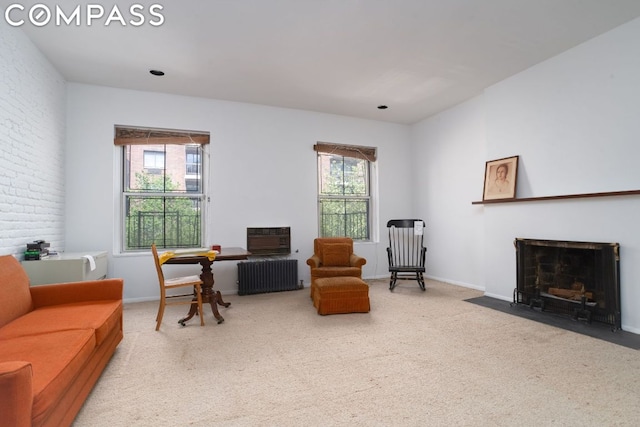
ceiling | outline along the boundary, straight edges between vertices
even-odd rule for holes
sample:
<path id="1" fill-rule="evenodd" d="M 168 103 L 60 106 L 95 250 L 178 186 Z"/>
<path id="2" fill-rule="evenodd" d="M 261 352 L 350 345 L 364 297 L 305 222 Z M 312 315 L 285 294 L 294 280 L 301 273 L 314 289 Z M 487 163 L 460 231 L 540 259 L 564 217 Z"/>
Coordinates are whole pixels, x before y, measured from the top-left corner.
<path id="1" fill-rule="evenodd" d="M 105 6 L 105 16 L 88 25 L 86 9 L 81 8 L 81 25 L 46 25 L 38 27 L 28 22 L 28 11 L 32 4 L 45 3 L 54 11 L 57 4 L 68 16 L 83 1 L 21 2 L 26 11 L 12 11 L 12 19 L 25 18 L 26 23 L 20 27 L 68 81 L 122 88 L 269 105 L 407 124 L 414 123 L 475 96 L 491 85 L 628 21 L 640 16 L 640 0 L 180 0 L 88 2 Z M 135 18 L 128 8 L 135 3 L 144 5 L 145 25 L 135 26 L 128 23 Z M 148 22 L 158 20 L 149 13 L 149 6 L 154 3 L 162 6 L 163 25 L 153 26 Z M 114 21 L 105 26 L 106 19 L 115 3 L 127 25 Z M 158 69 L 167 73 L 162 77 L 151 76 L 149 69 Z M 5 6 L 14 2 L 1 1 L 4 16 Z M 378 105 L 387 105 L 389 109 L 379 110 Z"/>

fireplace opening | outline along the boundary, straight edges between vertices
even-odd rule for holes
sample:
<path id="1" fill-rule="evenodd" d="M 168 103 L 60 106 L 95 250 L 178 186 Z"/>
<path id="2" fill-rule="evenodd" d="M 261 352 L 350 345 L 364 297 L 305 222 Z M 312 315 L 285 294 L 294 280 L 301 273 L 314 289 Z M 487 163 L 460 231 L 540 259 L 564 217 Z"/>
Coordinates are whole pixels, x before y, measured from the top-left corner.
<path id="1" fill-rule="evenodd" d="M 572 316 L 576 320 L 601 322 L 612 326 L 614 330 L 621 329 L 619 268 L 619 243 L 604 243 L 557 241 L 516 238 L 514 243 L 517 255 L 517 287 L 514 291 L 514 304 L 524 304 L 544 311 Z"/>

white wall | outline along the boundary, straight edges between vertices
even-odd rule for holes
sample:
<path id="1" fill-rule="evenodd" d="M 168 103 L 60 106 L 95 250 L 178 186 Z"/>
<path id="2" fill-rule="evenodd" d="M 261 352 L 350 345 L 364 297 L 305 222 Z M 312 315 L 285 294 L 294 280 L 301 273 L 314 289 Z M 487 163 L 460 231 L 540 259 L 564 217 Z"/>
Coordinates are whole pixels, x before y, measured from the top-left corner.
<path id="1" fill-rule="evenodd" d="M 119 255 L 114 236 L 118 231 L 116 204 L 118 189 L 117 149 L 113 145 L 113 128 L 115 124 L 209 131 L 212 135 L 209 150 L 211 165 L 210 189 L 211 201 L 207 224 L 207 244 L 217 243 L 223 246 L 246 246 L 246 228 L 258 226 L 291 226 L 293 257 L 298 259 L 299 278 L 308 283 L 310 271 L 305 261 L 313 252 L 313 240 L 317 235 L 317 198 L 316 158 L 313 145 L 318 141 L 374 146 L 378 148 L 379 211 L 377 229 L 384 232 L 386 221 L 393 216 L 407 216 L 412 208 L 411 175 L 408 166 L 411 161 L 408 126 L 288 109 L 75 84 L 68 84 L 67 191 L 67 251 L 108 250 L 111 254 L 109 276 L 125 278 L 125 299 L 157 298 L 157 280 L 150 255 Z M 387 276 L 386 239 L 381 243 L 357 244 L 355 251 L 369 260 L 362 273 L 366 277 Z M 234 261 L 215 263 L 216 287 L 224 293 L 237 293 L 237 269 Z M 173 266 L 176 274 L 184 273 L 180 267 Z"/>
<path id="2" fill-rule="evenodd" d="M 13 254 L 20 258 L 28 243 L 38 239 L 48 240 L 54 247 L 64 247 L 64 171 L 63 167 L 65 134 L 65 81 L 21 31 L 0 26 L 0 125 L 0 255 Z"/>
<path id="3" fill-rule="evenodd" d="M 431 226 L 440 229 L 457 230 L 460 226 L 459 218 L 482 216 L 483 233 L 471 234 L 453 232 L 431 235 L 430 253 L 440 247 L 457 248 L 478 244 L 469 240 L 480 239 L 482 248 L 473 254 L 479 258 L 484 251 L 483 268 L 474 270 L 468 279 L 459 279 L 461 269 L 468 272 L 467 259 L 454 256 L 438 258 L 440 265 L 431 264 L 431 271 L 438 276 L 475 283 L 484 288 L 487 295 L 510 300 L 516 283 L 515 251 L 512 243 L 515 237 L 581 241 L 616 242 L 621 243 L 621 292 L 623 328 L 640 334 L 640 235 L 637 231 L 637 214 L 640 210 L 640 196 L 496 204 L 480 206 L 471 204 L 471 200 L 481 200 L 484 161 L 520 155 L 517 197 L 528 197 L 640 189 L 640 176 L 637 165 L 640 149 L 636 136 L 640 134 L 640 46 L 640 20 L 635 20 L 499 83 L 486 90 L 481 102 L 472 101 L 420 123 L 414 142 L 420 151 L 431 155 L 424 160 L 423 170 L 430 171 L 450 163 L 455 156 L 441 148 L 457 147 L 466 157 L 462 167 L 455 166 L 453 172 L 471 181 L 463 189 L 475 187 L 475 191 L 451 195 L 457 202 L 447 202 L 431 172 L 422 210 L 428 217 L 430 208 L 446 202 L 450 209 L 447 215 L 434 213 L 442 222 Z M 460 142 L 455 136 L 464 130 L 472 132 L 466 142 Z M 485 127 L 477 125 L 483 103 Z M 478 144 L 484 138 L 486 147 L 478 150 Z"/>
<path id="4" fill-rule="evenodd" d="M 485 263 L 483 253 L 484 231 L 482 209 L 471 205 L 471 201 L 482 199 L 482 178 L 484 171 L 484 164 L 481 159 L 485 158 L 485 129 L 484 100 L 480 96 L 428 120 L 423 121 L 413 127 L 414 154 L 414 194 L 418 215 L 426 221 L 425 235 L 427 248 L 427 275 L 432 278 L 483 290 Z"/>

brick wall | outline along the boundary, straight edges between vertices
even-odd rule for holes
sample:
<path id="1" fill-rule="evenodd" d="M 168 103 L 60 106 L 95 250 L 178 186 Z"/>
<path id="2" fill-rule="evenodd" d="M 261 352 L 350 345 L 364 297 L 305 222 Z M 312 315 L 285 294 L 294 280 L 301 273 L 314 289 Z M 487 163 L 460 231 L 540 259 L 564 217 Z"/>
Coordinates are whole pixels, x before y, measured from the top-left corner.
<path id="1" fill-rule="evenodd" d="M 64 249 L 64 220 L 65 198 L 64 154 L 66 107 L 66 81 L 35 47 L 20 29 L 5 26 L 0 27 L 0 128 L 0 253 L 21 255 L 25 248 L 26 243 L 38 239 L 43 239 L 51 243 L 51 249 Z"/>

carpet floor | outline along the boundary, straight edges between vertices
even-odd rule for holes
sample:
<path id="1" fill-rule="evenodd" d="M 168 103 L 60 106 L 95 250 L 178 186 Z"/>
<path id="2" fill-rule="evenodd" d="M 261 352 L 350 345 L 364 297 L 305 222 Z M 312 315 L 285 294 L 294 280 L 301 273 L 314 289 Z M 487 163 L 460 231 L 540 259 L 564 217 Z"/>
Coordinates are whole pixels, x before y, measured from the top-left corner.
<path id="1" fill-rule="evenodd" d="M 168 307 L 160 332 L 154 331 L 157 302 L 124 304 L 125 337 L 75 420 L 75 427 L 162 426 L 615 426 L 640 426 L 640 356 L 634 349 L 467 301 L 483 297 L 480 291 L 428 280 L 426 292 L 421 291 L 415 282 L 403 282 L 391 293 L 386 281 L 370 281 L 371 312 L 320 316 L 314 310 L 307 290 L 243 296 L 227 295 L 223 298 L 233 304 L 220 310 L 226 322 L 216 325 L 210 309 L 205 312 L 205 327 L 200 327 L 197 317 L 182 328 L 176 321 L 185 314 L 182 306 Z"/>

